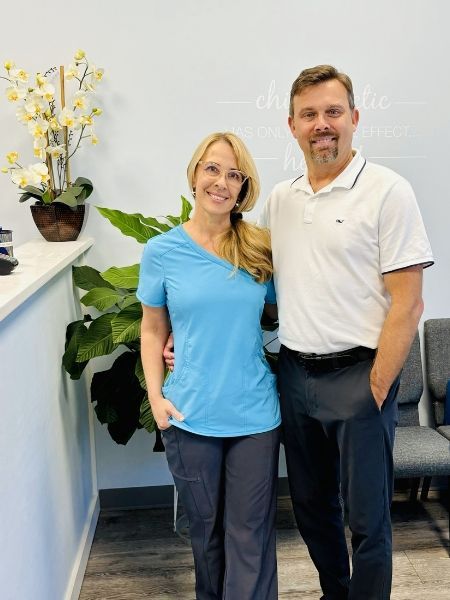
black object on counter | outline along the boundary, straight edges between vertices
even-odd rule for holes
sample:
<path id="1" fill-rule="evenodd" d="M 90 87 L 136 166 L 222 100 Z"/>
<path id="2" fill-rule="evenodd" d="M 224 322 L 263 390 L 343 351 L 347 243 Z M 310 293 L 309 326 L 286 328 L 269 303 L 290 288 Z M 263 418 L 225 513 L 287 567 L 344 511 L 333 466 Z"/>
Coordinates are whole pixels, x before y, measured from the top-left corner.
<path id="1" fill-rule="evenodd" d="M 10 274 L 13 270 L 20 262 L 14 257 L 4 254 L 0 254 L 0 275 L 6 275 Z"/>

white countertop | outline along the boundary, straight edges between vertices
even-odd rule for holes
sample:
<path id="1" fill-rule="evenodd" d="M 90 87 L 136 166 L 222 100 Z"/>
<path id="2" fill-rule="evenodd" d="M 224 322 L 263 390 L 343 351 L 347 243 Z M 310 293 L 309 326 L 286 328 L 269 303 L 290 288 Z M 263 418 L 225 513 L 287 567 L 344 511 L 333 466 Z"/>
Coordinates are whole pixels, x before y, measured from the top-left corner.
<path id="1" fill-rule="evenodd" d="M 48 242 L 41 238 L 30 241 L 14 249 L 14 256 L 19 260 L 19 265 L 8 275 L 0 276 L 0 321 L 10 314 L 34 293 L 44 285 L 64 268 L 75 261 L 80 255 L 91 247 L 94 242 L 94 238 L 85 238 L 70 242 Z"/>

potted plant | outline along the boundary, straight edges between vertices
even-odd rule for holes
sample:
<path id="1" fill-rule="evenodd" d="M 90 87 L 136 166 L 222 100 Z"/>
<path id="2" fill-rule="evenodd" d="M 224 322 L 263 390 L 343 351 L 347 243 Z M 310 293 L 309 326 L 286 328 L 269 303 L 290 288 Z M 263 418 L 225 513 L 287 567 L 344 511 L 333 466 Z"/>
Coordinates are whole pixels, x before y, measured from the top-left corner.
<path id="1" fill-rule="evenodd" d="M 13 151 L 6 155 L 7 165 L 2 168 L 3 173 L 10 173 L 12 180 L 20 189 L 19 202 L 35 199 L 31 209 L 34 220 L 43 237 L 49 241 L 66 241 L 76 239 L 83 223 L 85 211 L 84 203 L 93 190 L 92 182 L 84 177 L 71 178 L 70 160 L 85 140 L 95 145 L 99 142 L 94 130 L 94 122 L 102 112 L 93 101 L 97 85 L 103 78 L 104 70 L 89 64 L 84 51 L 78 50 L 74 56 L 74 61 L 67 69 L 52 67 L 44 73 L 37 73 L 33 79 L 24 69 L 17 68 L 13 61 L 6 61 L 4 65 L 7 76 L 3 77 L 8 83 L 6 94 L 8 100 L 18 105 L 16 113 L 18 121 L 26 127 L 33 140 L 33 153 L 38 162 L 25 167 L 19 160 L 19 152 Z M 72 81 L 75 90 L 71 98 L 66 98 L 66 81 Z"/>
<path id="2" fill-rule="evenodd" d="M 97 357 L 108 355 L 120 348 L 124 350 L 108 370 L 95 373 L 90 387 L 91 397 L 98 420 L 106 425 L 113 440 L 120 444 L 126 444 L 136 430 L 143 427 L 150 432 L 155 431 L 155 423 L 150 408 L 140 355 L 140 327 L 142 315 L 141 304 L 136 297 L 139 272 L 139 263 L 130 266 L 120 267 L 113 266 L 102 273 L 90 266 L 73 267 L 73 278 L 75 285 L 86 292 L 81 298 L 81 304 L 94 310 L 95 314 L 86 314 L 83 319 L 70 323 L 67 328 L 63 366 L 73 379 L 79 379 L 88 362 Z M 188 200 L 182 196 L 182 207 L 180 216 L 168 216 L 160 218 L 146 217 L 140 214 L 130 214 L 117 210 L 97 207 L 98 211 L 125 235 L 130 236 L 142 243 L 188 220 L 192 207 Z M 163 450 L 158 429 L 155 450 Z"/>

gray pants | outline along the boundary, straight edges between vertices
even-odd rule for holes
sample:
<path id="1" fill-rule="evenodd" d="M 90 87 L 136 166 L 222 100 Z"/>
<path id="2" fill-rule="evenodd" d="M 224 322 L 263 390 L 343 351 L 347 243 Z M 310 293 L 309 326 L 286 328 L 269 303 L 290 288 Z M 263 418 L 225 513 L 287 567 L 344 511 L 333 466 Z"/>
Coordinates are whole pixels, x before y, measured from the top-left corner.
<path id="1" fill-rule="evenodd" d="M 392 543 L 390 516 L 390 505 L 393 487 L 393 461 L 392 454 L 397 413 L 396 398 L 398 379 L 393 385 L 381 410 L 377 406 L 370 390 L 369 377 L 372 361 L 368 360 L 340 369 L 327 372 L 313 372 L 300 363 L 293 352 L 282 346 L 279 359 L 279 385 L 285 449 L 289 482 L 295 515 L 299 529 L 318 571 L 325 600 L 386 600 L 390 598 L 392 571 Z M 340 491 L 347 510 L 352 537 L 353 557 L 353 573 L 351 579 L 342 513 L 339 497 Z"/>
<path id="2" fill-rule="evenodd" d="M 275 520 L 279 445 L 279 428 L 263 433 L 239 437 L 221 438 L 197 435 L 172 426 L 162 433 L 169 467 L 190 523 L 189 529 L 195 565 L 197 600 L 277 600 L 277 587 Z"/>

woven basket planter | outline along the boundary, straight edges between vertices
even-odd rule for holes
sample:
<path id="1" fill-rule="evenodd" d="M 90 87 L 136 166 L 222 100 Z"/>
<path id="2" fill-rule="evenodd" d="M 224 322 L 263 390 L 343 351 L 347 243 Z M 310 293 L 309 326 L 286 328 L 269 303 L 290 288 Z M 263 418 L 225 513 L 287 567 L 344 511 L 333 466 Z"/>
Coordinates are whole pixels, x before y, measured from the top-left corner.
<path id="1" fill-rule="evenodd" d="M 49 205 L 34 205 L 30 206 L 33 219 L 41 235 L 48 241 L 54 242 L 73 241 L 77 239 L 81 230 L 84 221 L 85 213 L 85 205 L 78 205 L 74 211 L 67 206 L 56 202 Z"/>

